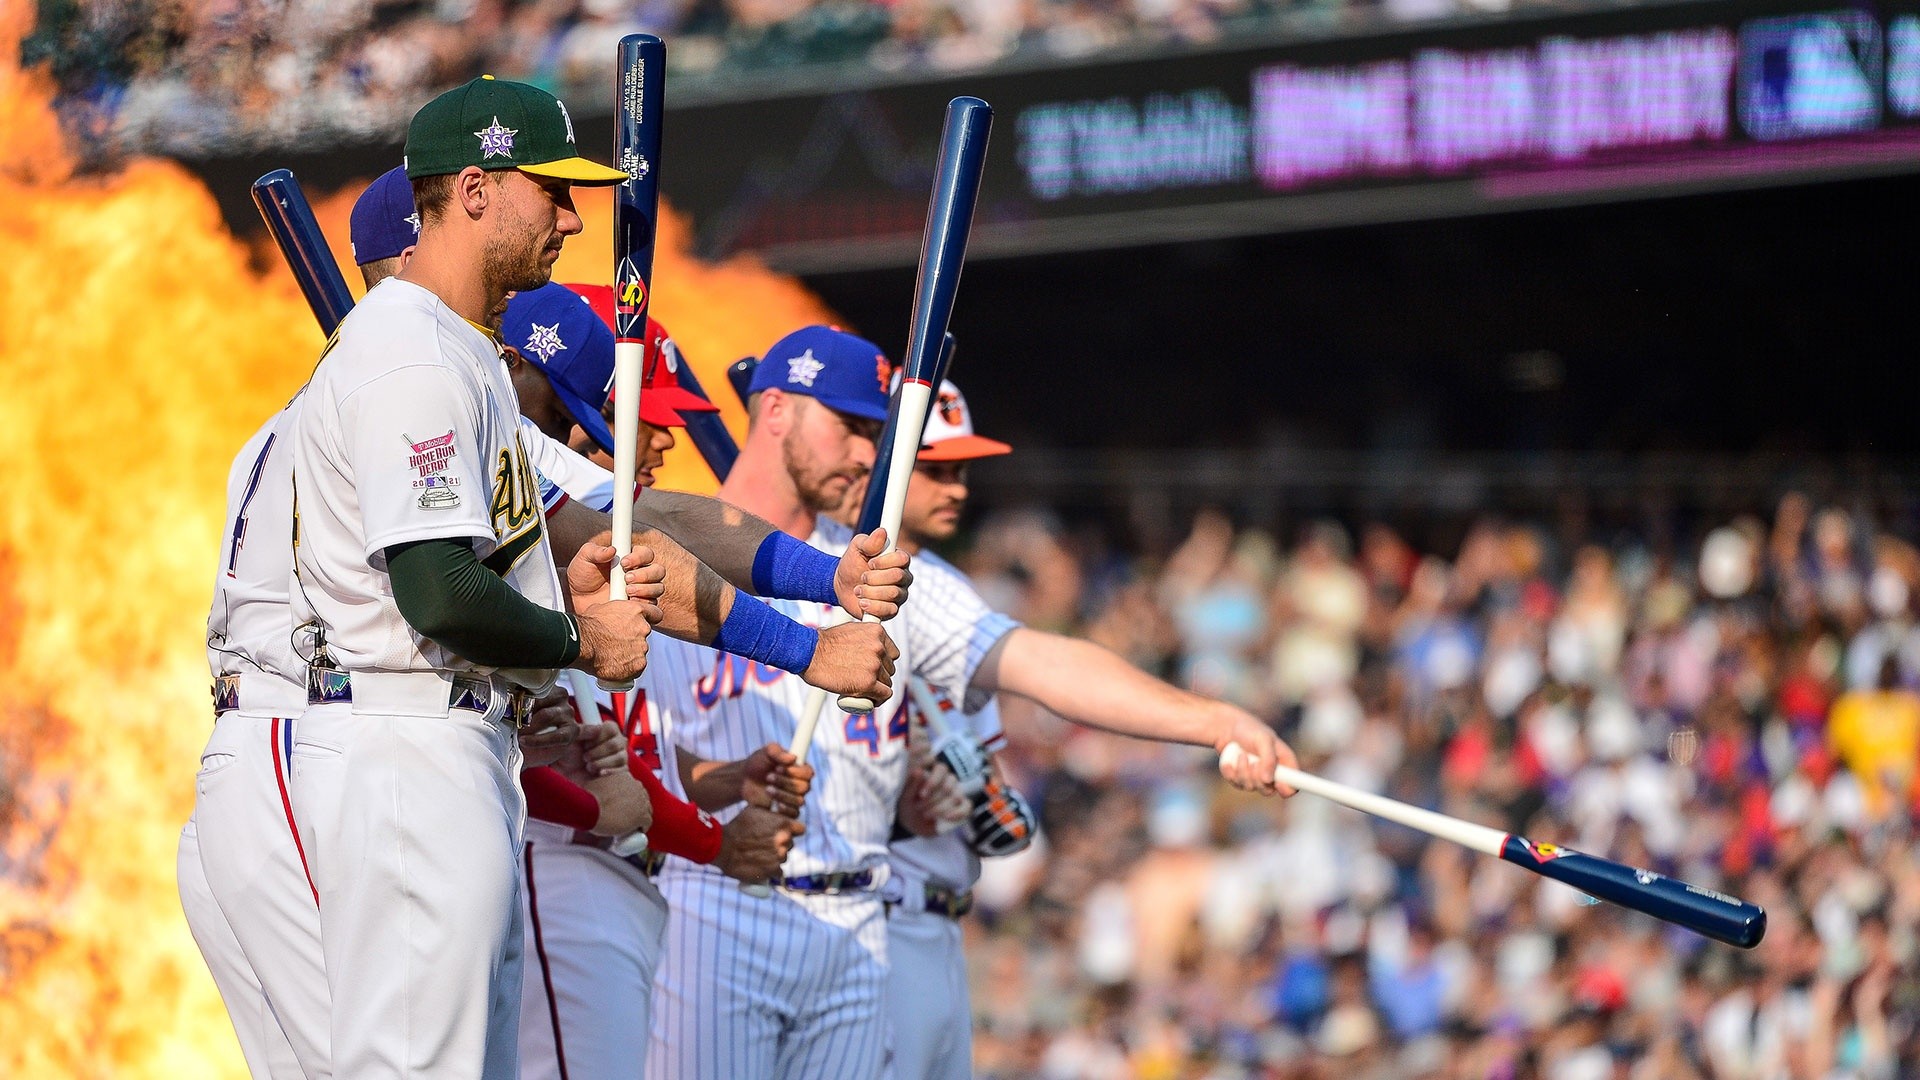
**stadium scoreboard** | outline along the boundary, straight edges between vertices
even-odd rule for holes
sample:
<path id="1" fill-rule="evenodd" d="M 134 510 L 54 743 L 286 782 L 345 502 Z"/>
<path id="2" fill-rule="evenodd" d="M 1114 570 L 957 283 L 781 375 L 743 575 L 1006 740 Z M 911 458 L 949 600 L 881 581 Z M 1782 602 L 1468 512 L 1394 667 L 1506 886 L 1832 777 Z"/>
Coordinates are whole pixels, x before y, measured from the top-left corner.
<path id="1" fill-rule="evenodd" d="M 1920 169 L 1920 4 L 1825 4 L 1696 0 L 1576 15 L 1520 16 L 1311 41 L 1245 42 L 1230 47 L 982 73 L 945 79 L 695 100 L 676 109 L 667 129 L 675 164 L 667 194 L 698 222 L 697 245 L 710 256 L 752 249 L 783 269 L 806 271 L 912 264 L 918 248 L 939 113 L 948 97 L 967 92 L 991 101 L 999 117 L 971 249 L 977 257 L 1074 250 L 1490 212 L 1907 172 Z"/>

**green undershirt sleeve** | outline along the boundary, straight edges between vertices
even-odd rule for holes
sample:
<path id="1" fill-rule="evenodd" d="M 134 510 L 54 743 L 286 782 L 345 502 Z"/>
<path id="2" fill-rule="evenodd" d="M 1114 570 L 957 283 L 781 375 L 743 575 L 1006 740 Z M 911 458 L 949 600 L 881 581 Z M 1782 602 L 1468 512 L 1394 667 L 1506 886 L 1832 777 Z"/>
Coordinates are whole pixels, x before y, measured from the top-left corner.
<path id="1" fill-rule="evenodd" d="M 563 668 L 579 657 L 580 645 L 577 625 L 572 615 L 546 609 L 513 590 L 503 579 L 482 564 L 467 541 L 460 539 L 437 539 L 397 544 L 384 550 L 397 608 L 414 631 L 469 661 L 486 667 Z"/>

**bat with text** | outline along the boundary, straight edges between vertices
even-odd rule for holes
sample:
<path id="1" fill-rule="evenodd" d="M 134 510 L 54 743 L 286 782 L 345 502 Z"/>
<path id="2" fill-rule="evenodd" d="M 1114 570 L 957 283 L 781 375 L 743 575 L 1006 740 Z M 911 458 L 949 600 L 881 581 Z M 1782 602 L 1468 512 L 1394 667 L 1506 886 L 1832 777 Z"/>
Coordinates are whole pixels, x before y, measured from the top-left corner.
<path id="1" fill-rule="evenodd" d="M 1501 859 L 1570 886 L 1597 899 L 1640 912 L 1725 943 L 1749 949 L 1758 945 L 1766 932 L 1767 916 L 1763 908 L 1738 898 L 1649 871 L 1547 843 L 1533 841 L 1490 827 L 1447 816 L 1282 766 L 1274 772 L 1279 783 Z M 1228 753 L 1240 751 L 1238 745 L 1229 745 Z"/>
<path id="2" fill-rule="evenodd" d="M 662 39 L 649 34 L 628 34 L 617 45 L 617 105 L 614 120 L 615 164 L 629 176 L 616 186 L 613 206 L 615 325 L 613 505 L 611 509 L 613 546 L 622 560 L 630 552 L 637 469 L 639 410 L 658 211 L 666 50 Z M 624 575 L 615 572 L 610 578 L 610 596 L 617 601 L 626 597 Z M 602 683 L 610 690 L 632 689 L 630 683 Z"/>

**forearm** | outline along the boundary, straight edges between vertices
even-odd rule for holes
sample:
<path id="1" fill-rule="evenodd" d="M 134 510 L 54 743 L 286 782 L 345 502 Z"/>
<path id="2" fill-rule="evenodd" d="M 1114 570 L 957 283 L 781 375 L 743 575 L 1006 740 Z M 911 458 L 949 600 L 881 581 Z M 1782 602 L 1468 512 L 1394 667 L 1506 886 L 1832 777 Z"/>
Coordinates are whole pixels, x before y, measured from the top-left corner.
<path id="1" fill-rule="evenodd" d="M 669 537 L 655 529 L 635 529 L 633 545 L 652 548 L 656 562 L 666 568 L 666 591 L 659 603 L 663 615 L 655 630 L 673 637 L 698 644 L 710 644 L 732 607 L 733 588 L 710 568 Z M 548 525 L 555 562 L 564 574 L 568 560 L 584 544 L 610 529 L 610 517 L 570 500 L 549 518 Z"/>
<path id="2" fill-rule="evenodd" d="M 708 812 L 717 812 L 742 801 L 743 775 L 742 761 L 716 762 L 697 759 L 691 763 L 682 766 L 683 786 L 691 803 Z"/>
<path id="3" fill-rule="evenodd" d="M 716 498 L 650 488 L 641 492 L 635 504 L 635 521 L 671 536 L 732 586 L 752 591 L 755 558 L 766 538 L 776 531 L 770 523 Z"/>
<path id="4" fill-rule="evenodd" d="M 1089 642 L 1022 627 L 1007 634 L 989 654 L 975 675 L 974 684 L 986 690 L 1003 690 L 1026 697 L 1073 723 L 1133 737 L 1213 747 L 1232 726 L 1221 704 L 1170 685 L 1138 669 L 1113 652 Z"/>
<path id="5" fill-rule="evenodd" d="M 763 597 L 838 604 L 834 582 L 841 560 L 777 530 L 768 522 L 717 499 L 687 493 L 647 489 L 636 503 L 636 520 L 672 536 L 733 587 Z"/>
<path id="6" fill-rule="evenodd" d="M 542 607 L 513 590 L 501 577 L 482 565 L 467 542 L 462 540 L 432 540 L 394 545 L 385 552 L 397 608 L 414 631 L 473 663 L 491 667 L 555 668 L 567 666 L 580 656 L 580 638 L 571 616 Z"/>

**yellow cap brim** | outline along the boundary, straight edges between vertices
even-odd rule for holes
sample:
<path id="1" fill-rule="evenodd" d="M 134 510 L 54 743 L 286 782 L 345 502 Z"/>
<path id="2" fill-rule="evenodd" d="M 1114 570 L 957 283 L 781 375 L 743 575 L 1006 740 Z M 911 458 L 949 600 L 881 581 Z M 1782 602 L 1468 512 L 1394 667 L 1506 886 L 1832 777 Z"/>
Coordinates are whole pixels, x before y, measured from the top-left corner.
<path id="1" fill-rule="evenodd" d="M 568 180 L 576 184 L 586 186 L 607 186 L 621 183 L 628 178 L 628 173 L 576 156 L 538 164 L 517 166 L 520 171 L 532 174 Z"/>

